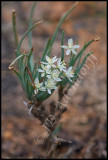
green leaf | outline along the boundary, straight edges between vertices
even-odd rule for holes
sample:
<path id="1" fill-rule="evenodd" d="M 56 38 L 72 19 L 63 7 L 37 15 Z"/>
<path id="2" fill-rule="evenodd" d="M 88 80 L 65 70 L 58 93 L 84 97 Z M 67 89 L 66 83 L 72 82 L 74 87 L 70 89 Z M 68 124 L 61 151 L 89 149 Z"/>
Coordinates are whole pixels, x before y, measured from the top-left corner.
<path id="1" fill-rule="evenodd" d="M 44 59 L 48 52 L 49 46 L 51 41 L 51 37 L 49 37 L 49 38 L 46 45 L 41 58 L 41 61 L 44 61 Z"/>
<path id="2" fill-rule="evenodd" d="M 34 10 L 36 6 L 36 2 L 34 2 L 31 9 L 30 13 L 29 24 L 29 30 L 32 26 L 32 21 Z M 29 50 L 31 50 L 32 46 L 32 31 L 30 31 L 28 35 L 29 37 Z"/>
<path id="3" fill-rule="evenodd" d="M 61 48 L 61 61 L 65 60 L 64 59 L 64 50 L 65 49 Z M 61 46 L 64 44 L 64 30 L 62 33 Z"/>
<path id="4" fill-rule="evenodd" d="M 32 85 L 29 84 L 32 83 L 28 73 L 25 67 L 24 71 L 22 81 L 24 88 L 24 89 L 26 93 L 27 98 L 30 100 L 32 100 L 32 98 L 33 90 L 34 90 Z"/>
<path id="5" fill-rule="evenodd" d="M 29 90 L 27 85 L 28 79 L 28 74 L 26 69 L 24 69 L 23 76 L 23 81 L 25 88 L 25 90 L 28 97 L 29 94 Z"/>
<path id="6" fill-rule="evenodd" d="M 37 78 L 39 73 L 36 69 L 36 71 L 33 75 L 33 79 L 35 80 L 36 78 L 36 76 Z"/>
<path id="7" fill-rule="evenodd" d="M 27 57 L 25 60 L 24 57 L 26 56 L 21 57 L 21 60 L 22 62 L 19 69 L 20 74 L 23 76 L 23 74 L 25 67 L 27 63 L 28 57 L 28 54 L 26 57 Z"/>
<path id="8" fill-rule="evenodd" d="M 38 57 L 34 66 L 33 71 L 34 73 L 36 71 L 38 63 L 39 63 L 39 59 L 41 58 Z"/>
<path id="9" fill-rule="evenodd" d="M 24 90 L 25 92 L 26 90 L 26 95 L 27 93 L 27 92 L 24 80 L 20 73 L 13 67 L 10 67 L 10 69 L 12 69 L 16 75 L 21 84 L 21 85 Z M 27 95 L 27 96 L 28 96 L 29 95 Z"/>
<path id="10" fill-rule="evenodd" d="M 29 30 L 32 26 L 32 19 L 35 7 L 36 7 L 36 2 L 34 2 L 31 9 L 29 21 Z M 31 52 L 32 44 L 32 31 L 30 31 L 28 35 L 29 37 L 29 49 Z M 31 70 L 33 70 L 34 65 L 33 54 L 31 54 L 30 58 L 30 62 Z"/>
<path id="11" fill-rule="evenodd" d="M 34 91 L 34 87 L 33 86 L 29 84 L 29 90 L 31 99 L 32 98 Z"/>
<path id="12" fill-rule="evenodd" d="M 49 49 L 47 55 L 49 56 L 51 52 L 52 48 L 53 47 L 49 47 Z"/>
<path id="13" fill-rule="evenodd" d="M 84 46 L 81 52 L 80 53 L 79 59 L 77 64 L 77 68 L 79 66 L 82 55 L 84 51 L 94 40 L 91 40 L 91 41 L 84 45 Z"/>
<path id="14" fill-rule="evenodd" d="M 19 56 L 10 64 L 9 68 L 10 67 L 15 64 L 15 62 L 19 60 L 21 57 L 27 56 L 29 55 L 23 54 Z"/>
<path id="15" fill-rule="evenodd" d="M 27 64 L 31 72 L 33 71 L 34 65 L 31 64 L 33 63 L 35 63 L 31 61 L 31 57 L 33 53 L 33 50 L 31 48 L 29 55 L 28 54 L 28 59 Z"/>
<path id="16" fill-rule="evenodd" d="M 67 77 L 65 77 L 60 83 L 60 85 L 63 89 L 69 81 Z"/>
<path id="17" fill-rule="evenodd" d="M 74 76 L 72 81 L 74 82 L 70 83 L 69 84 L 69 85 L 67 89 L 69 89 L 73 84 L 74 86 L 74 84 L 77 80 L 78 79 L 78 75 L 81 69 L 85 63 L 87 59 L 87 57 L 91 55 L 92 54 L 94 53 L 92 52 L 91 52 L 87 54 L 84 58 L 80 66 L 80 67 L 77 68 L 77 66 L 75 72 L 75 76 Z"/>
<path id="18" fill-rule="evenodd" d="M 29 97 L 28 95 L 29 99 L 32 99 L 32 97 L 34 89 L 32 85 L 30 85 L 30 82 L 31 81 L 27 80 L 27 85 L 28 93 Z"/>
<path id="19" fill-rule="evenodd" d="M 46 92 L 40 91 L 39 91 L 38 95 L 36 95 L 37 100 L 42 101 L 43 96 L 44 96 L 48 93 L 45 91 Z"/>
<path id="20" fill-rule="evenodd" d="M 19 60 L 20 59 L 22 59 L 23 63 L 20 64 L 20 66 L 19 71 L 21 75 L 22 75 L 25 65 L 24 61 L 23 60 L 25 56 L 28 57 L 28 55 L 26 54 L 22 54 L 19 56 L 10 64 L 9 68 L 10 70 L 11 66 L 15 64 L 15 62 Z"/>
<path id="21" fill-rule="evenodd" d="M 80 71 L 84 64 L 85 64 L 87 57 L 94 53 L 95 52 L 91 52 L 87 54 L 84 58 L 80 66 L 80 67 L 77 68 L 77 73 L 79 74 Z"/>
<path id="22" fill-rule="evenodd" d="M 38 71 L 37 69 L 39 62 L 39 58 L 37 58 L 37 60 L 34 66 L 33 72 L 32 74 L 34 81 L 36 79 Z"/>
<path id="23" fill-rule="evenodd" d="M 33 87 L 31 79 L 26 69 L 24 70 L 26 70 L 24 78 L 25 76 L 25 79 L 24 79 L 27 89 L 27 93 L 28 91 L 29 98 L 32 98 L 32 96 L 34 92 L 34 87 Z"/>
<path id="24" fill-rule="evenodd" d="M 55 90 L 51 90 L 51 94 L 48 94 L 47 90 L 46 92 L 40 92 L 40 93 L 37 97 L 38 102 L 39 101 L 43 101 L 51 96 L 52 94 Z"/>
<path id="25" fill-rule="evenodd" d="M 14 37 L 16 45 L 17 48 L 18 42 L 18 37 L 16 23 L 16 11 L 14 9 L 12 12 L 12 23 L 13 27 Z"/>
<path id="26" fill-rule="evenodd" d="M 79 58 L 77 65 L 77 67 L 78 67 L 83 53 L 88 46 L 93 42 L 96 40 L 93 40 L 95 39 L 91 40 L 87 43 L 85 44 L 81 50 L 76 56 L 74 59 L 75 60 L 71 63 L 70 64 L 71 66 L 74 65 L 78 58 Z"/>
<path id="27" fill-rule="evenodd" d="M 36 23 L 29 29 L 28 29 L 22 37 L 17 47 L 16 56 L 17 57 L 21 55 L 20 50 L 21 46 L 23 41 L 30 31 L 34 28 L 39 24 L 44 21 L 41 21 Z M 23 63 L 21 58 L 19 61 L 18 59 L 18 66 L 20 69 L 21 64 Z"/>
<path id="28" fill-rule="evenodd" d="M 22 80 L 22 78 L 19 72 L 13 67 L 9 68 L 12 69 L 16 75 L 19 81 L 21 82 Z"/>
<path id="29" fill-rule="evenodd" d="M 17 58 L 20 54 L 20 50 L 22 43 L 24 39 L 28 34 L 31 30 L 32 30 L 39 24 L 43 22 L 44 21 L 40 21 L 40 22 L 35 23 L 32 27 L 25 32 L 20 41 L 17 48 Z"/>

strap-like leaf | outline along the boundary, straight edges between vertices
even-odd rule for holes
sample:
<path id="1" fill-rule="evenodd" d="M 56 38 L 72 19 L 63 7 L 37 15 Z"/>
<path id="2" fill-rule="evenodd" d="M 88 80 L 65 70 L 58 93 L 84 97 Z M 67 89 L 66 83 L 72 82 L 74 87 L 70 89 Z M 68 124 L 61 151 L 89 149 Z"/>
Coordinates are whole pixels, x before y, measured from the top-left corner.
<path id="1" fill-rule="evenodd" d="M 32 26 L 32 19 L 35 7 L 36 7 L 36 2 L 34 2 L 31 9 L 29 21 L 29 30 Z M 29 37 L 29 50 L 31 50 L 32 46 L 32 31 L 30 31 L 28 35 Z M 33 54 L 30 56 L 30 62 L 31 70 L 33 70 L 34 65 Z"/>
<path id="2" fill-rule="evenodd" d="M 34 10 L 36 6 L 36 2 L 34 2 L 31 9 L 30 13 L 29 24 L 29 30 L 32 26 L 32 21 Z M 30 31 L 28 35 L 29 37 L 29 50 L 31 50 L 32 46 L 32 31 Z"/>
<path id="3" fill-rule="evenodd" d="M 20 82 L 22 81 L 22 78 L 20 74 L 14 67 L 10 67 L 9 69 L 13 70 Z"/>
<path id="4" fill-rule="evenodd" d="M 27 56 L 29 55 L 23 54 L 19 56 L 10 64 L 9 68 L 8 66 L 9 70 L 11 66 L 15 64 L 15 62 L 19 60 L 21 57 Z"/>
<path id="5" fill-rule="evenodd" d="M 51 37 L 49 37 L 49 38 L 46 45 L 41 58 L 41 61 L 44 61 L 44 59 L 48 52 L 50 43 L 51 41 Z"/>
<path id="6" fill-rule="evenodd" d="M 28 29 L 22 37 L 18 45 L 17 50 L 17 56 L 21 55 L 20 54 L 20 50 L 22 43 L 24 39 L 29 33 L 30 31 L 34 29 L 37 25 L 43 22 L 42 19 L 41 21 L 36 23 L 29 29 Z"/>
<path id="7" fill-rule="evenodd" d="M 64 50 L 65 49 L 61 48 L 61 61 L 65 60 L 64 59 Z M 64 30 L 62 33 L 61 46 L 64 44 Z"/>
<path id="8" fill-rule="evenodd" d="M 81 69 L 85 63 L 88 56 L 91 56 L 89 55 L 93 54 L 93 52 L 91 52 L 87 54 L 84 58 L 81 64 L 77 69 L 77 70 L 78 75 Z"/>
<path id="9" fill-rule="evenodd" d="M 35 61 L 31 61 L 31 57 L 33 56 L 33 47 L 30 51 L 29 56 L 28 54 L 28 59 L 27 64 L 31 72 L 33 71 L 34 65 L 33 66 L 34 62 Z M 32 65 L 32 63 L 33 63 L 33 64 Z"/>
<path id="10" fill-rule="evenodd" d="M 88 46 L 93 42 L 94 42 L 94 38 L 93 40 L 91 40 L 87 43 L 85 44 L 81 50 L 76 56 L 74 59 L 73 64 L 70 65 L 74 65 L 78 58 L 79 58 L 77 65 L 78 67 L 83 53 Z"/>
<path id="11" fill-rule="evenodd" d="M 44 21 L 41 21 L 36 23 L 29 29 L 28 29 L 22 37 L 17 47 L 16 56 L 17 57 L 21 55 L 20 49 L 23 41 L 25 38 L 33 28 L 34 28 L 39 24 Z M 18 61 L 18 66 L 20 69 L 20 67 L 22 63 L 22 59 L 21 59 L 19 60 Z"/>
<path id="12" fill-rule="evenodd" d="M 14 9 L 12 12 L 12 23 L 13 27 L 14 37 L 16 45 L 17 48 L 18 42 L 18 37 L 16 23 L 16 11 Z"/>

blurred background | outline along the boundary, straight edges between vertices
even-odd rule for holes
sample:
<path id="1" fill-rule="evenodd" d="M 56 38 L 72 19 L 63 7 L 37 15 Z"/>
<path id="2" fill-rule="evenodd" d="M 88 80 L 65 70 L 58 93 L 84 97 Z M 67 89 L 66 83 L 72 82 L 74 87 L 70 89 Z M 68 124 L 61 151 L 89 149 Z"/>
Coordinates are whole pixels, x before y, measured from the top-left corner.
<path id="1" fill-rule="evenodd" d="M 58 56 L 60 56 L 61 48 L 60 49 L 62 30 L 64 30 L 65 35 L 64 40 L 64 44 L 67 45 L 67 40 L 72 37 L 74 41 L 74 45 L 78 41 L 79 45 L 82 47 L 85 43 L 92 39 L 101 37 L 101 40 L 92 44 L 86 51 L 87 53 L 90 51 L 94 51 L 95 59 L 92 59 L 95 65 L 94 69 L 94 65 L 89 63 L 90 68 L 75 93 L 70 99 L 69 103 L 67 105 L 68 111 L 62 116 L 63 127 L 59 134 L 64 138 L 67 138 L 76 142 L 77 142 L 79 149 L 73 150 L 72 146 L 68 147 L 60 148 L 58 156 L 59 156 L 63 153 L 68 153 L 65 155 L 61 155 L 70 158 L 106 158 L 106 148 L 107 150 L 106 141 L 106 1 L 85 1 L 87 2 L 81 1 L 74 10 L 70 14 L 62 25 L 57 35 L 57 37 L 53 47 L 53 54 Z M 34 140 L 35 135 L 40 132 L 44 132 L 45 130 L 40 124 L 38 120 L 28 115 L 28 111 L 24 105 L 22 101 L 26 101 L 25 93 L 22 89 L 20 84 L 13 72 L 8 70 L 8 66 L 15 58 L 15 45 L 12 27 L 12 9 L 16 9 L 18 35 L 20 40 L 21 37 L 28 28 L 28 22 L 30 14 L 30 10 L 33 2 L 29 2 L 6 1 L 2 2 L 2 74 L 2 158 L 39 158 L 43 156 L 44 146 L 43 148 L 35 143 Z M 37 4 L 34 12 L 33 21 L 34 23 L 38 21 L 43 19 L 45 21 L 33 30 L 34 61 L 38 57 L 36 56 L 41 56 L 43 50 L 48 39 L 53 33 L 60 19 L 64 14 L 74 3 L 66 1 L 62 2 L 56 2 L 47 1 L 43 2 L 37 2 Z M 26 52 L 28 49 L 28 39 L 26 38 L 23 44 L 23 48 Z M 52 99 L 56 99 L 55 92 L 49 100 L 45 103 L 48 104 Z"/>

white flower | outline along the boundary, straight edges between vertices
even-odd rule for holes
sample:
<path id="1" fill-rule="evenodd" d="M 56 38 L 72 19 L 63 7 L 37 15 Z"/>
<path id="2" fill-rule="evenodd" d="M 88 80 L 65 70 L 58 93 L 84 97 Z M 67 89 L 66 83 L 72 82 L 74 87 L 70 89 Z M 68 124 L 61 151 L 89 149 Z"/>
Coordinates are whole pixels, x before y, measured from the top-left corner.
<path id="1" fill-rule="evenodd" d="M 35 84 L 36 90 L 34 90 L 35 95 L 38 91 L 38 90 L 42 91 L 46 91 L 46 88 L 41 86 L 43 86 L 43 83 L 39 83 L 39 81 L 37 77 L 35 80 Z"/>
<path id="2" fill-rule="evenodd" d="M 51 94 L 51 89 L 56 89 L 57 87 L 56 88 L 54 80 L 50 79 L 48 79 L 45 83 L 46 88 L 49 94 Z"/>
<path id="3" fill-rule="evenodd" d="M 65 71 L 66 67 L 66 65 L 64 61 L 63 60 L 62 62 L 60 57 L 57 62 L 57 67 L 58 67 L 60 71 Z"/>
<path id="4" fill-rule="evenodd" d="M 48 63 L 44 62 L 40 62 L 47 65 L 47 67 L 51 68 L 52 67 L 56 68 L 54 67 L 56 67 L 54 64 L 58 59 L 55 55 L 52 59 L 47 56 L 46 55 L 46 59 Z"/>
<path id="5" fill-rule="evenodd" d="M 67 55 L 69 55 L 72 50 L 73 54 L 77 55 L 75 54 L 77 54 L 75 50 L 76 49 L 80 47 L 79 45 L 73 45 L 73 39 L 72 38 L 68 40 L 68 46 L 63 45 L 62 47 L 61 45 L 62 48 L 67 49 L 66 54 Z"/>
<path id="6" fill-rule="evenodd" d="M 72 82 L 71 78 L 75 76 L 73 75 L 74 73 L 72 69 L 72 67 L 69 67 L 67 71 L 65 73 L 66 76 L 69 80 L 70 81 Z"/>
<path id="7" fill-rule="evenodd" d="M 61 79 L 59 77 L 60 71 L 57 69 L 54 70 L 50 72 L 50 75 L 47 75 L 47 78 L 52 79 L 55 81 L 61 81 Z"/>
<path id="8" fill-rule="evenodd" d="M 50 68 L 47 66 L 45 66 L 41 64 L 41 68 L 43 69 L 37 69 L 39 70 L 37 71 L 42 73 L 41 76 L 42 77 L 44 77 L 46 73 L 47 75 L 50 71 Z"/>

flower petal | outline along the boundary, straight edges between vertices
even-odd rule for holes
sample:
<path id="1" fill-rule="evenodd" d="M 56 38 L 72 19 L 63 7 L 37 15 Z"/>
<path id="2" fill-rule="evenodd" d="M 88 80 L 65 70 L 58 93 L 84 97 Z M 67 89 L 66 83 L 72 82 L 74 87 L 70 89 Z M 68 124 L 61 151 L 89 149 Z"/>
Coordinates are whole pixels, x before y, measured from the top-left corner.
<path id="1" fill-rule="evenodd" d="M 46 58 L 47 62 L 49 59 L 49 57 L 47 55 Z"/>
<path id="2" fill-rule="evenodd" d="M 56 81 L 63 81 L 59 78 L 55 78 Z"/>
<path id="3" fill-rule="evenodd" d="M 52 67 L 56 68 L 57 67 L 53 64 L 52 63 Z"/>
<path id="4" fill-rule="evenodd" d="M 46 88 L 44 87 L 42 87 L 38 90 L 42 91 L 46 91 Z"/>
<path id="5" fill-rule="evenodd" d="M 68 40 L 68 46 L 72 45 L 73 47 L 73 39 L 72 38 Z"/>
<path id="6" fill-rule="evenodd" d="M 52 89 L 57 89 L 57 86 L 53 86 Z"/>
<path id="7" fill-rule="evenodd" d="M 68 69 L 68 71 L 71 71 L 72 70 L 72 66 L 71 65 Z"/>
<path id="8" fill-rule="evenodd" d="M 65 72 L 67 71 L 65 69 L 61 69 Z"/>
<path id="9" fill-rule="evenodd" d="M 77 45 L 75 45 L 71 48 L 79 48 L 81 46 Z"/>
<path id="10" fill-rule="evenodd" d="M 41 84 L 40 82 L 40 87 L 43 86 L 43 81 Z"/>
<path id="11" fill-rule="evenodd" d="M 44 66 L 45 65 L 41 64 L 41 67 L 44 71 Z"/>
<path id="12" fill-rule="evenodd" d="M 61 48 L 68 49 L 68 46 L 62 45 Z"/>
<path id="13" fill-rule="evenodd" d="M 58 59 L 58 64 L 62 63 L 61 62 L 61 58 Z"/>
<path id="14" fill-rule="evenodd" d="M 38 72 L 45 72 L 41 69 L 38 69 Z"/>
<path id="15" fill-rule="evenodd" d="M 51 78 L 51 75 L 47 75 L 47 78 Z"/>
<path id="16" fill-rule="evenodd" d="M 70 53 L 70 49 L 69 49 L 66 51 L 66 55 L 69 55 Z"/>
<path id="17" fill-rule="evenodd" d="M 74 77 L 74 75 L 70 75 L 70 77 Z"/>
<path id="18" fill-rule="evenodd" d="M 58 59 L 57 57 L 56 59 L 52 59 L 52 62 L 55 63 Z"/>
<path id="19" fill-rule="evenodd" d="M 47 89 L 49 94 L 51 94 L 51 90 L 49 89 Z"/>
<path id="20" fill-rule="evenodd" d="M 52 59 L 47 56 L 46 57 L 46 61 L 47 59 L 48 63 L 52 63 L 51 62 Z"/>
<path id="21" fill-rule="evenodd" d="M 34 82 L 37 84 L 39 83 L 38 77 L 37 77 Z"/>
<path id="22" fill-rule="evenodd" d="M 45 73 L 43 73 L 42 72 L 41 77 L 44 77 Z"/>
<path id="23" fill-rule="evenodd" d="M 52 60 L 57 59 L 58 59 L 55 55 L 52 59 Z"/>
<path id="24" fill-rule="evenodd" d="M 74 53 L 72 54 L 75 54 L 76 56 L 77 52 L 73 49 L 70 50 Z"/>
<path id="25" fill-rule="evenodd" d="M 37 94 L 36 90 L 34 90 L 34 94 Z"/>
<path id="26" fill-rule="evenodd" d="M 47 64 L 49 63 L 44 62 L 40 62 L 43 64 L 49 65 Z"/>

